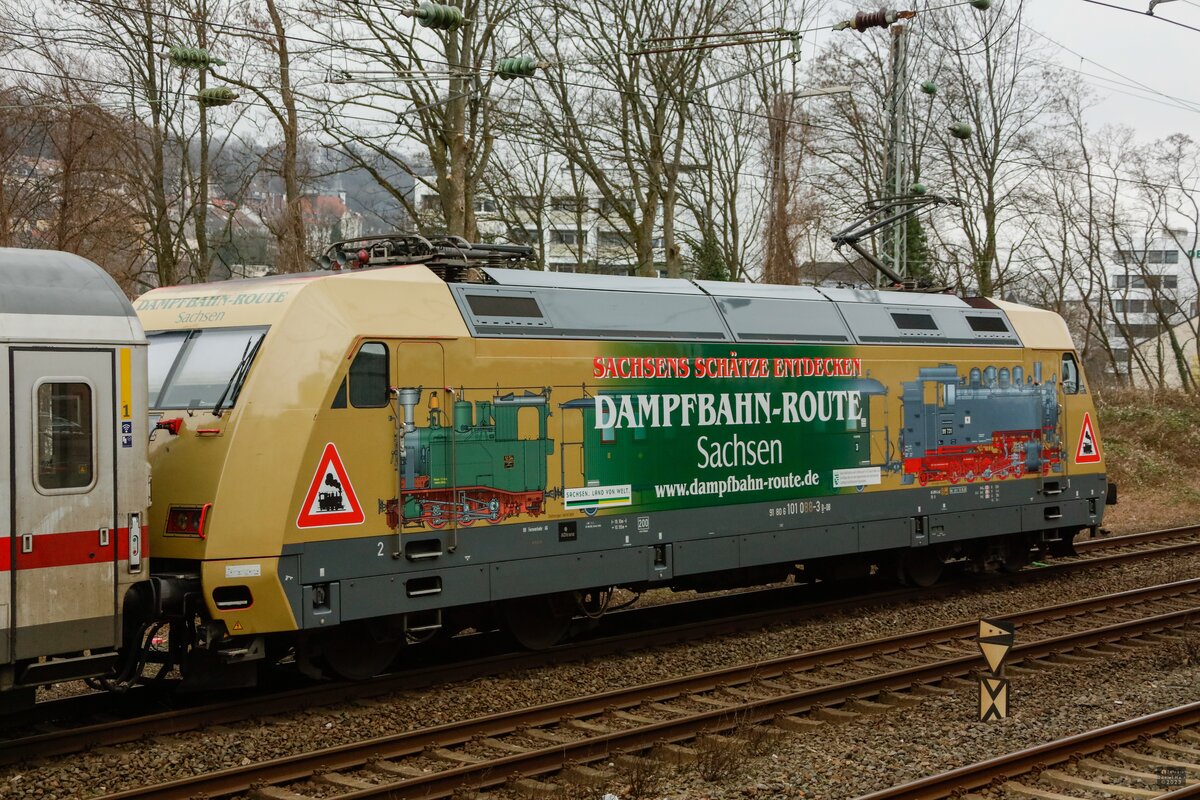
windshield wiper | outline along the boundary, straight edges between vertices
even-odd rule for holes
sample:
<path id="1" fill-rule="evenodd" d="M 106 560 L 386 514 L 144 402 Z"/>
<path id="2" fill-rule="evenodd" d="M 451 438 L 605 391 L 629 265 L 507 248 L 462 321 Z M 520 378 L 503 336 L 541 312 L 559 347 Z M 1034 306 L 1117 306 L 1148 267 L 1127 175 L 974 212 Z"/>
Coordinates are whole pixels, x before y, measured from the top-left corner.
<path id="1" fill-rule="evenodd" d="M 242 383 L 266 334 L 260 334 L 256 341 L 248 341 L 240 361 L 213 409 L 214 416 L 220 417 L 224 409 L 225 400 L 228 396 L 230 406 L 235 405 Z"/>

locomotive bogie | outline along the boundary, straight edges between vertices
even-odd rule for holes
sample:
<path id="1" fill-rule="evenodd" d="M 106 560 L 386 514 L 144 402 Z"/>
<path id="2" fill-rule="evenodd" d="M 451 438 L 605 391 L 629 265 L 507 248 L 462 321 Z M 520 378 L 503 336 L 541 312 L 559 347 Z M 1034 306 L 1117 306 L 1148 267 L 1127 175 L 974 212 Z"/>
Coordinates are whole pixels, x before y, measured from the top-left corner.
<path id="1" fill-rule="evenodd" d="M 157 501 L 149 520 L 155 544 L 179 571 L 201 576 L 203 613 L 223 623 L 229 649 L 245 637 L 293 635 L 379 622 L 420 640 L 439 626 L 479 626 L 499 618 L 532 643 L 556 638 L 566 597 L 585 618 L 604 609 L 576 601 L 611 588 L 682 588 L 779 579 L 798 571 L 895 570 L 916 584 L 932 582 L 946 564 L 1001 567 L 1101 523 L 1107 487 L 1091 402 L 1063 322 L 1052 314 L 1000 302 L 969 305 L 952 297 L 623 279 L 479 269 L 487 283 L 445 281 L 422 266 L 156 290 L 137 304 L 152 343 L 165 333 L 183 330 L 190 341 L 222 326 L 263 332 L 214 368 L 237 389 L 224 409 L 211 400 L 179 413 L 177 431 L 159 430 L 151 446 Z M 168 533 L 169 508 L 205 508 L 201 530 Z M 179 309 L 194 306 L 227 310 L 219 326 L 178 319 Z"/>

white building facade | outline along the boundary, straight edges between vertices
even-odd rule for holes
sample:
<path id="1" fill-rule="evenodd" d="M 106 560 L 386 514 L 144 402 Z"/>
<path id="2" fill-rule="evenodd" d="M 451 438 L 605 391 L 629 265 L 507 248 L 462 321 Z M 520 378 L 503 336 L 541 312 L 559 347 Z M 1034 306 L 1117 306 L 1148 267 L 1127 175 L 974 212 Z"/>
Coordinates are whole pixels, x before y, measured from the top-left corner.
<path id="1" fill-rule="evenodd" d="M 1148 342 L 1156 341 L 1168 330 L 1180 326 L 1197 317 L 1197 277 L 1200 273 L 1200 250 L 1186 249 L 1197 237 L 1184 231 L 1169 231 L 1147 240 L 1145 248 L 1117 250 L 1105 272 L 1105 332 L 1114 355 L 1112 371 L 1129 376 L 1135 384 L 1155 384 L 1161 371 L 1155 366 L 1148 366 L 1142 355 Z"/>
<path id="2" fill-rule="evenodd" d="M 627 275 L 636 272 L 638 261 L 633 237 L 610 204 L 599 196 L 558 194 L 543 198 L 518 195 L 507 197 L 476 197 L 475 212 L 480 238 L 487 241 L 531 245 L 545 270 Z M 436 227 L 440 219 L 440 201 L 435 191 L 419 183 L 415 190 L 414 202 L 425 227 Z M 660 276 L 666 274 L 666 255 L 661 229 L 656 227 L 652 240 L 654 264 Z"/>

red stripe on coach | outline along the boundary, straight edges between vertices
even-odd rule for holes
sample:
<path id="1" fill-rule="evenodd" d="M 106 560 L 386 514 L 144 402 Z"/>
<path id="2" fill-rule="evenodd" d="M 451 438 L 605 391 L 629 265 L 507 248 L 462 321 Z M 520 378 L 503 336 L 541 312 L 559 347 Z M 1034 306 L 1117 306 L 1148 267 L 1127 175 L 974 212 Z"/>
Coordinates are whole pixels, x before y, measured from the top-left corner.
<path id="1" fill-rule="evenodd" d="M 14 568 L 11 558 L 13 542 L 16 546 L 15 569 L 36 569 L 93 563 L 112 562 L 115 546 L 118 560 L 127 560 L 129 556 L 128 528 L 111 529 L 109 546 L 101 547 L 98 529 L 74 532 L 35 534 L 33 538 L 33 553 L 21 553 L 21 536 L 14 536 L 11 543 L 8 539 L 0 539 L 0 571 L 7 571 Z"/>

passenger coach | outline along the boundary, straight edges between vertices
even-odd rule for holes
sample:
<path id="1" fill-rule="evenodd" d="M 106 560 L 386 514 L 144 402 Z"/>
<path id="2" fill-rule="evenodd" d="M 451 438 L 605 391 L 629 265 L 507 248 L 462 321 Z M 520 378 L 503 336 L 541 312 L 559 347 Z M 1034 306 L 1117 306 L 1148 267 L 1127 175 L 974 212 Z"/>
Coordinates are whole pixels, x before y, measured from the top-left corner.
<path id="1" fill-rule="evenodd" d="M 28 697 L 38 683 L 113 673 L 123 639 L 122 610 L 130 586 L 146 577 L 141 542 L 141 522 L 148 500 L 146 381 L 146 345 L 141 326 L 124 294 L 103 270 L 83 258 L 66 253 L 0 248 L 0 378 L 0 506 L 10 510 L 0 523 L 0 690 L 23 689 Z"/>

